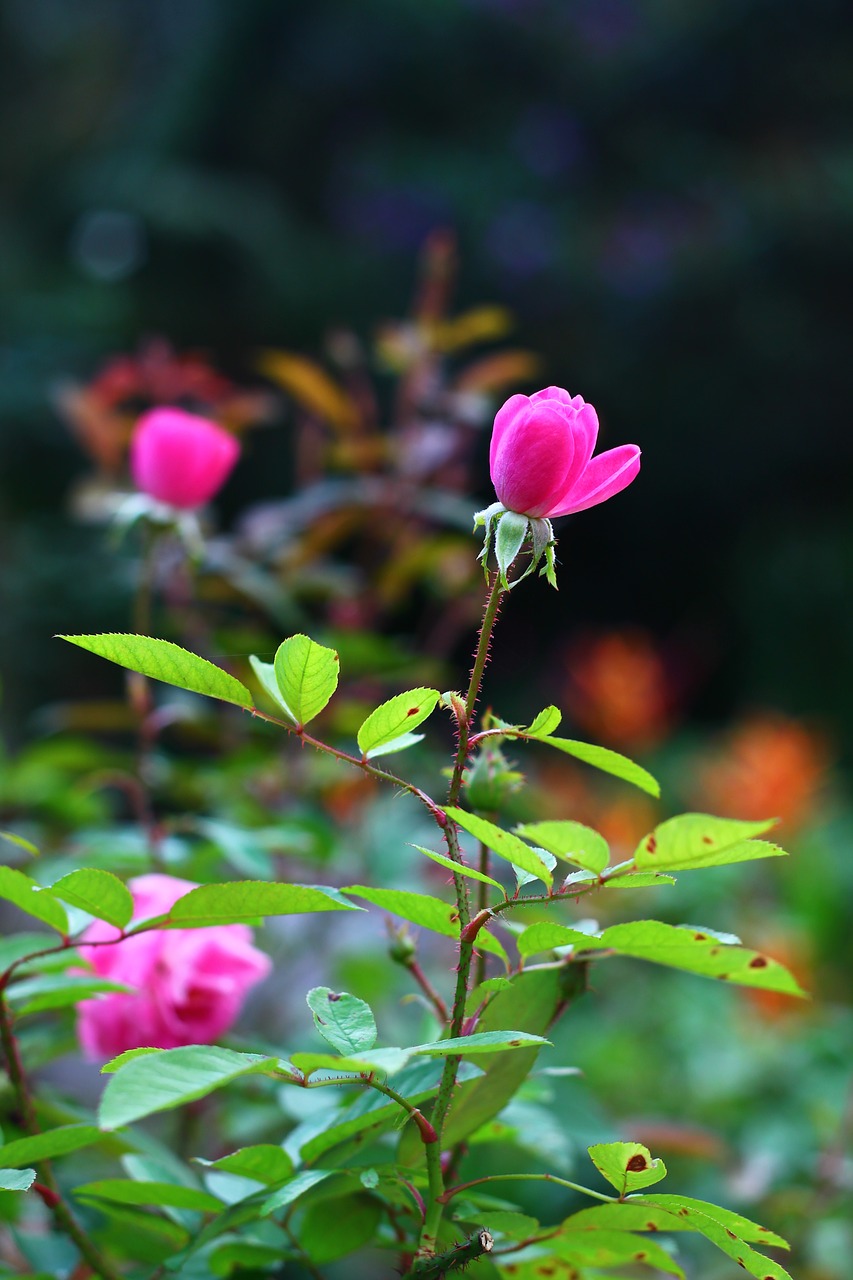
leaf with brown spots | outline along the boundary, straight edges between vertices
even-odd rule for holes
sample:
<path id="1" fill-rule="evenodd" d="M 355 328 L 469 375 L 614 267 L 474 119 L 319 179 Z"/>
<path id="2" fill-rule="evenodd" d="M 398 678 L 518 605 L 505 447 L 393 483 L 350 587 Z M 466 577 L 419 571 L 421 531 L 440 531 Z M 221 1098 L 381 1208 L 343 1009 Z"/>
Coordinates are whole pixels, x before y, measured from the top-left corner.
<path id="1" fill-rule="evenodd" d="M 664 821 L 640 841 L 634 856 L 637 868 L 661 870 L 683 870 L 720 865 L 771 856 L 784 856 L 785 850 L 769 842 L 755 839 L 773 827 L 777 820 L 745 821 L 689 812 Z"/>
<path id="2" fill-rule="evenodd" d="M 398 695 L 381 704 L 367 717 L 358 730 L 357 741 L 363 756 L 369 755 L 415 729 L 431 715 L 440 697 L 439 691 L 427 688 L 420 688 Z"/>
<path id="3" fill-rule="evenodd" d="M 653 1158 L 647 1147 L 635 1142 L 598 1143 L 588 1148 L 589 1155 L 598 1170 L 616 1189 L 620 1196 L 658 1182 L 666 1176 L 666 1167 L 662 1160 Z"/>
<path id="4" fill-rule="evenodd" d="M 787 1248 L 787 1241 L 730 1211 L 708 1203 L 684 1197 L 667 1195 L 634 1197 L 633 1204 L 665 1209 L 679 1215 L 687 1215 L 691 1229 L 704 1236 L 758 1280 L 793 1280 L 788 1272 L 777 1263 L 752 1249 L 744 1237 L 770 1245 Z"/>

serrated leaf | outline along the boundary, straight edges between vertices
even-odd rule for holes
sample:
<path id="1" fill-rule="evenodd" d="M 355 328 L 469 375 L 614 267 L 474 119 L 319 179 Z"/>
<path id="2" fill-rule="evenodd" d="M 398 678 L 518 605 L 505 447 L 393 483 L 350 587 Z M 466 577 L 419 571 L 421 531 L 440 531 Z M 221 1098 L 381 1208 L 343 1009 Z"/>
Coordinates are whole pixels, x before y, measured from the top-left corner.
<path id="1" fill-rule="evenodd" d="M 633 1202 L 668 1210 L 685 1222 L 690 1222 L 691 1229 L 703 1235 L 734 1260 L 750 1275 L 759 1280 L 792 1280 L 790 1274 L 777 1263 L 754 1250 L 734 1228 L 715 1216 L 721 1213 L 727 1216 L 729 1223 L 739 1215 L 731 1215 L 713 1205 L 679 1196 L 656 1195 L 639 1197 Z M 747 1220 L 743 1220 L 752 1228 L 762 1231 Z"/>
<path id="2" fill-rule="evenodd" d="M 386 911 L 444 936 L 459 939 L 460 931 L 457 907 L 433 897 L 405 890 L 387 889 L 375 889 L 368 886 L 353 885 L 344 887 L 344 892 L 366 900 Z M 499 955 L 506 963 L 506 953 L 500 942 L 484 929 L 479 930 L 475 944 L 477 949 Z"/>
<path id="3" fill-rule="evenodd" d="M 206 927 L 212 925 L 236 923 L 252 923 L 261 917 L 356 909 L 337 890 L 320 886 L 309 886 L 257 881 L 241 881 L 229 883 L 206 884 L 192 890 L 174 903 L 161 927 Z"/>
<path id="4" fill-rule="evenodd" d="M 524 731 L 526 736 L 536 738 L 549 736 L 558 728 L 563 716 L 556 706 L 549 705 L 539 712 L 532 722 Z"/>
<path id="5" fill-rule="evenodd" d="M 80 1185 L 74 1188 L 75 1197 L 103 1199 L 126 1205 L 143 1205 L 162 1206 L 217 1213 L 223 1209 L 223 1202 L 206 1191 L 173 1183 L 137 1181 L 122 1179 L 105 1179 Z"/>
<path id="6" fill-rule="evenodd" d="M 12 1141 L 0 1147 L 0 1164 L 13 1167 L 67 1154 L 99 1142 L 104 1135 L 93 1125 L 75 1124 L 55 1128 L 42 1133 Z"/>
<path id="7" fill-rule="evenodd" d="M 337 1170 L 307 1170 L 298 1174 L 264 1201 L 260 1210 L 261 1216 L 267 1216 L 279 1209 L 290 1205 L 306 1192 L 327 1178 L 335 1174 Z"/>
<path id="8" fill-rule="evenodd" d="M 381 746 L 390 744 L 404 734 L 412 731 L 425 721 L 435 708 L 440 698 L 439 690 L 427 688 L 419 688 L 402 693 L 381 704 L 362 723 L 357 734 L 358 745 L 363 755 Z"/>
<path id="9" fill-rule="evenodd" d="M 100 1069 L 100 1074 L 112 1074 L 127 1063 L 143 1056 L 163 1052 L 158 1047 L 146 1046 L 124 1051 L 102 1065 Z"/>
<path id="10" fill-rule="evenodd" d="M 375 1071 L 387 1074 L 395 1074 L 407 1065 L 416 1050 L 387 1047 L 339 1056 L 325 1053 L 299 1052 L 292 1054 L 290 1060 L 293 1066 L 307 1076 L 318 1070 L 323 1070 L 346 1074 L 364 1075 Z"/>
<path id="11" fill-rule="evenodd" d="M 634 1142 L 598 1143 L 588 1148 L 590 1158 L 604 1178 L 614 1186 L 621 1197 L 662 1180 L 666 1175 L 666 1167 L 662 1160 L 652 1157 L 650 1152 L 644 1145 Z"/>
<path id="12" fill-rule="evenodd" d="M 588 935 L 565 926 L 547 923 L 534 924 L 518 938 L 518 951 L 523 957 L 558 947 L 573 946 L 579 951 L 605 950 L 732 983 L 800 996 L 804 994 L 791 974 L 778 962 L 741 946 L 725 944 L 701 931 L 656 921 L 638 921 L 610 926 L 599 935 Z"/>
<path id="13" fill-rule="evenodd" d="M 373 748 L 365 753 L 365 757 L 370 760 L 401 751 L 422 741 L 426 735 L 406 732 L 388 742 Z"/>
<path id="14" fill-rule="evenodd" d="M 664 821 L 640 841 L 634 856 L 637 868 L 668 870 L 681 870 L 720 865 L 763 857 L 784 855 L 785 851 L 774 844 L 752 838 L 763 834 L 776 824 L 777 820 L 745 821 L 689 812 Z"/>
<path id="15" fill-rule="evenodd" d="M 218 1170 L 272 1185 L 283 1181 L 293 1173 L 293 1162 L 284 1150 L 279 1146 L 268 1144 L 258 1144 L 240 1149 L 219 1159 L 212 1161 L 196 1157 L 195 1163 Z"/>
<path id="16" fill-rule="evenodd" d="M 683 1280 L 684 1272 L 671 1256 L 654 1241 L 627 1233 L 611 1230 L 587 1231 L 561 1230 L 547 1241 L 547 1247 L 557 1256 L 576 1265 L 603 1267 L 607 1268 L 621 1264 L 641 1263 Z"/>
<path id="17" fill-rule="evenodd" d="M 501 1234 L 513 1239 L 521 1240 L 534 1236 L 539 1229 L 539 1221 L 535 1218 L 519 1212 L 494 1210 L 496 1211 L 478 1211 L 476 1215 L 476 1222 L 491 1232 Z"/>
<path id="18" fill-rule="evenodd" d="M 520 825 L 515 831 L 521 836 L 546 850 L 553 855 L 597 874 L 608 866 L 610 855 L 609 847 L 604 837 L 598 832 L 578 822 L 552 820 Z"/>
<path id="19" fill-rule="evenodd" d="M 469 866 L 459 864 L 449 857 L 416 844 L 410 845 L 435 862 L 451 871 L 477 881 L 489 884 L 503 893 L 503 888 L 498 881 Z"/>
<path id="20" fill-rule="evenodd" d="M 346 992 L 337 993 L 326 987 L 317 987 L 307 992 L 306 1001 L 314 1016 L 315 1025 L 321 1036 L 342 1054 L 357 1054 L 371 1049 L 375 1043 L 377 1035 L 376 1023 L 370 1006 L 364 1001 Z"/>
<path id="21" fill-rule="evenodd" d="M 466 1056 L 518 1049 L 538 1048 L 552 1043 L 542 1037 L 525 1032 L 509 1030 L 479 1032 L 471 1035 L 418 1045 L 411 1052 L 415 1054 L 428 1056 L 443 1057 L 458 1055 Z"/>
<path id="22" fill-rule="evenodd" d="M 541 880 L 550 888 L 552 881 L 551 872 L 538 853 L 518 837 L 504 830 L 486 819 L 456 807 L 448 807 L 445 811 L 448 817 L 488 847 L 492 851 L 537 879 Z"/>
<path id="23" fill-rule="evenodd" d="M 287 638 L 279 647 L 274 658 L 274 670 L 281 701 L 298 724 L 307 724 L 325 708 L 337 688 L 340 665 L 336 650 L 319 644 L 302 633 Z"/>
<path id="24" fill-rule="evenodd" d="M 63 907 L 49 892 L 19 870 L 6 866 L 0 866 L 0 898 L 10 902 L 31 916 L 49 925 L 63 935 L 67 935 L 69 930 L 68 918 Z"/>
<path id="25" fill-rule="evenodd" d="M 36 1171 L 30 1168 L 19 1170 L 0 1168 L 0 1190 L 9 1191 L 27 1191 L 32 1185 L 36 1178 Z"/>
<path id="26" fill-rule="evenodd" d="M 157 1112 L 173 1108 L 202 1097 L 244 1075 L 273 1070 L 277 1067 L 277 1059 L 255 1054 L 240 1053 L 215 1046 L 197 1045 L 149 1053 L 126 1060 L 109 1079 L 100 1104 L 98 1116 L 101 1129 L 112 1130 Z"/>
<path id="27" fill-rule="evenodd" d="M 596 768 L 632 784 L 656 798 L 660 798 L 660 787 L 656 779 L 645 769 L 620 753 L 592 744 L 545 735 L 537 735 L 537 740 Z"/>
<path id="28" fill-rule="evenodd" d="M 635 1204 L 645 1209 L 652 1204 L 664 1212 L 676 1215 L 677 1228 L 695 1230 L 691 1220 L 694 1211 L 710 1217 L 744 1241 L 789 1250 L 791 1246 L 787 1240 L 763 1226 L 727 1208 L 686 1196 L 655 1193 L 652 1197 L 633 1197 L 625 1203 L 630 1206 Z M 687 1214 L 682 1213 L 686 1208 Z"/>
<path id="29" fill-rule="evenodd" d="M 132 896 L 122 881 L 109 871 L 91 868 L 80 868 L 69 873 L 53 884 L 50 889 L 56 896 L 86 912 L 119 928 L 126 926 L 132 918 L 134 907 Z"/>
<path id="30" fill-rule="evenodd" d="M 254 706 L 250 691 L 239 681 L 221 668 L 169 641 L 133 634 L 105 633 L 94 635 L 61 635 L 57 637 L 102 657 L 122 667 L 186 690 L 228 702 L 250 710 Z"/>

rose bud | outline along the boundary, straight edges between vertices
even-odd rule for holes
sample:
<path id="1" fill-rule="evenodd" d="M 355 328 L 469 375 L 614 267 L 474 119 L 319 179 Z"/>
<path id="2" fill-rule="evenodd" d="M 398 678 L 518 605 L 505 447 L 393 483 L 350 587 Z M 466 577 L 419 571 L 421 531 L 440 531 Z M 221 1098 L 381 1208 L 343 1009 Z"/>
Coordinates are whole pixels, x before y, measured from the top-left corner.
<path id="1" fill-rule="evenodd" d="M 174 407 L 159 407 L 144 413 L 135 426 L 130 445 L 130 466 L 134 482 L 139 489 L 160 502 L 182 510 L 190 510 L 206 504 L 222 487 L 239 457 L 240 445 L 234 437 L 214 422 Z"/>

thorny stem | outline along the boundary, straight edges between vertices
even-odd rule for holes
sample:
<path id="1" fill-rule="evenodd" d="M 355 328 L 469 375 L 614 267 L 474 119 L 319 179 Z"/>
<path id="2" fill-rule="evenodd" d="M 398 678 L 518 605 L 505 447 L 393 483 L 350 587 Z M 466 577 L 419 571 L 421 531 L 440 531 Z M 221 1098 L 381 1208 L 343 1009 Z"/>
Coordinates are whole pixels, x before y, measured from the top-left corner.
<path id="1" fill-rule="evenodd" d="M 424 1224 L 411 1274 L 417 1275 L 419 1264 L 435 1256 L 438 1233 L 443 1213 L 443 1177 L 440 1161 L 441 1137 L 456 1083 L 461 1056 L 446 1057 L 431 1118 L 437 1137 L 434 1150 L 426 1149 L 429 1184 L 429 1196 Z M 496 570 L 491 580 L 464 706 L 457 711 L 458 737 L 455 759 L 448 791 L 447 806 L 454 807 L 459 799 L 464 771 L 468 757 L 472 722 L 490 649 L 491 639 L 503 592 L 499 574 Z M 463 1027 L 475 939 L 465 939 L 465 931 L 470 921 L 468 891 L 463 877 L 454 872 L 454 881 L 461 932 L 457 977 L 449 1031 L 450 1037 L 459 1037 Z M 453 861 L 461 864 L 463 860 L 456 825 L 445 818 L 443 830 L 449 854 Z"/>
<path id="2" fill-rule="evenodd" d="M 480 950 L 477 955 L 474 981 L 477 986 L 486 978 L 486 956 L 484 951 Z M 477 905 L 477 914 L 481 913 L 488 907 L 489 886 L 485 881 L 481 881 L 478 886 Z M 479 869 L 482 875 L 489 875 L 489 849 L 482 841 L 480 845 Z"/>
<path id="3" fill-rule="evenodd" d="M 375 1079 L 372 1074 L 357 1076 L 346 1076 L 312 1081 L 287 1073 L 275 1073 L 281 1078 L 300 1087 L 309 1089 L 347 1085 L 358 1085 L 371 1088 L 385 1095 L 406 1111 L 415 1123 L 425 1147 L 436 1145 L 436 1136 L 433 1126 L 415 1105 L 388 1085 Z"/>
<path id="4" fill-rule="evenodd" d="M 63 1198 L 49 1161 L 43 1160 L 39 1162 L 43 1201 L 50 1209 L 58 1226 L 73 1242 L 92 1271 L 103 1280 L 119 1280 L 119 1275 L 103 1257 L 99 1250 L 75 1219 Z M 24 1128 L 29 1136 L 36 1136 L 40 1131 L 28 1082 L 21 1060 L 18 1044 L 13 1030 L 10 1012 L 5 999 L 0 992 L 0 1037 L 6 1061 L 8 1076 L 13 1089 Z"/>

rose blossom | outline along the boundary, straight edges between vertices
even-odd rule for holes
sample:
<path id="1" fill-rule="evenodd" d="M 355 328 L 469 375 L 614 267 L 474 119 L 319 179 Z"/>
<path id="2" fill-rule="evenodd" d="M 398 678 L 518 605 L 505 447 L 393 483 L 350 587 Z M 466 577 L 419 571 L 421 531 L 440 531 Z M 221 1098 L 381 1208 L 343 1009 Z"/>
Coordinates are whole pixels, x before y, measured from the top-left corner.
<path id="1" fill-rule="evenodd" d="M 80 953 L 100 977 L 136 987 L 134 992 L 108 994 L 81 1001 L 78 1007 L 78 1037 L 87 1057 L 103 1061 L 131 1048 L 147 1046 L 165 1049 L 214 1041 L 232 1026 L 238 1015 L 248 989 L 268 975 L 272 966 L 268 957 L 252 945 L 252 930 L 244 924 L 217 925 L 195 929 L 156 929 L 123 940 L 111 946 L 88 946 L 84 944 L 119 937 L 119 930 L 104 922 L 95 920 L 84 933 Z M 177 900 L 197 886 L 191 882 L 162 874 L 148 874 L 128 882 L 134 902 L 134 922 L 167 913 Z"/>
<path id="2" fill-rule="evenodd" d="M 140 490 L 161 502 L 180 509 L 192 509 L 207 503 L 224 484 L 239 457 L 240 445 L 234 437 L 214 422 L 173 407 L 160 407 L 145 413 L 135 425 L 130 448 L 130 466 L 134 482 Z"/>
<path id="3" fill-rule="evenodd" d="M 566 390 L 551 386 L 529 397 L 519 394 L 510 397 L 496 415 L 490 451 L 490 472 L 498 498 L 506 509 L 535 518 L 553 518 L 581 511 L 609 499 L 633 481 L 640 468 L 640 449 L 634 445 L 622 445 L 592 457 L 598 433 L 598 418 L 594 408 L 578 396 L 572 398 Z"/>

